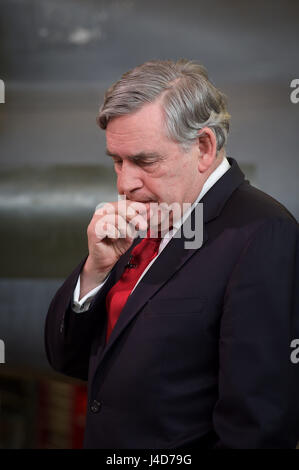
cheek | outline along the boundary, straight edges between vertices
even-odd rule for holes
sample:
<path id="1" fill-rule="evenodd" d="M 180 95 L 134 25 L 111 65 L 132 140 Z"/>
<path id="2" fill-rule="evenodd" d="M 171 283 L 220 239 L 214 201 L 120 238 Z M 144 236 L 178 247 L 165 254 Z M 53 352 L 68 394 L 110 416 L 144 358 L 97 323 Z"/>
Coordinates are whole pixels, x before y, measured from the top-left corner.
<path id="1" fill-rule="evenodd" d="M 186 171 L 187 163 L 183 163 L 178 167 L 177 161 L 173 163 L 173 165 L 161 166 L 154 172 L 152 174 L 144 175 L 143 181 L 146 188 L 154 195 L 159 197 L 159 199 L 167 201 L 178 198 L 181 190 L 182 182 L 182 178 L 185 179 L 184 175 Z M 176 198 L 175 195 L 179 195 Z"/>

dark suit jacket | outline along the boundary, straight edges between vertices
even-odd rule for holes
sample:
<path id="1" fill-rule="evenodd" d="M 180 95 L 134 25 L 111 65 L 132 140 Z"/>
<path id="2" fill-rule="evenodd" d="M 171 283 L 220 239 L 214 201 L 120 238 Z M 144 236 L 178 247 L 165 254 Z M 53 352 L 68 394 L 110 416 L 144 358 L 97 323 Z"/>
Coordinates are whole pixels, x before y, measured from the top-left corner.
<path id="1" fill-rule="evenodd" d="M 294 448 L 299 438 L 299 365 L 290 361 L 292 339 L 299 338 L 298 279 L 298 225 L 290 213 L 274 199 L 250 185 L 234 160 L 229 158 L 231 167 L 203 197 L 204 233 L 203 245 L 198 249 L 184 249 L 184 238 L 172 238 L 128 300 L 106 346 L 105 341 L 106 320 L 105 297 L 107 292 L 119 278 L 128 260 L 131 249 L 116 264 L 107 282 L 95 298 L 88 312 L 79 314 L 71 310 L 73 292 L 78 276 L 86 258 L 80 263 L 56 294 L 49 308 L 45 328 L 46 350 L 50 364 L 58 371 L 88 381 L 89 392 L 85 442 L 86 448 Z"/>

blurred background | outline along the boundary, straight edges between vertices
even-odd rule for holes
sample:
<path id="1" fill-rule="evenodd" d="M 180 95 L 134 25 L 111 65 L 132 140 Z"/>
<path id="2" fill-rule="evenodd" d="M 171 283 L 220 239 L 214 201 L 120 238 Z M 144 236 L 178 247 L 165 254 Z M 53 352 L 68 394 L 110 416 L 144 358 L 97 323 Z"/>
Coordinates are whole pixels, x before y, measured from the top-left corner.
<path id="1" fill-rule="evenodd" d="M 0 338 L 4 341 L 5 363 L 0 363 L 0 448 L 79 448 L 82 444 L 86 398 L 86 384 L 54 373 L 47 363 L 43 342 L 44 322 L 50 300 L 64 280 L 87 253 L 86 229 L 95 207 L 100 202 L 117 199 L 111 161 L 105 155 L 104 133 L 96 126 L 95 119 L 105 89 L 125 71 L 149 59 L 177 59 L 183 57 L 198 60 L 207 67 L 211 80 L 227 95 L 232 121 L 227 154 L 237 159 L 248 178 L 253 184 L 279 200 L 298 218 L 299 214 L 298 185 L 298 126 L 299 106 L 290 101 L 290 82 L 299 76 L 298 62 L 299 4 L 296 0 L 252 1 L 216 0 L 209 2 L 198 0 L 0 0 L 0 79 L 5 83 L 5 103 L 0 104 L 0 209 L 1 231 L 0 300 Z"/>

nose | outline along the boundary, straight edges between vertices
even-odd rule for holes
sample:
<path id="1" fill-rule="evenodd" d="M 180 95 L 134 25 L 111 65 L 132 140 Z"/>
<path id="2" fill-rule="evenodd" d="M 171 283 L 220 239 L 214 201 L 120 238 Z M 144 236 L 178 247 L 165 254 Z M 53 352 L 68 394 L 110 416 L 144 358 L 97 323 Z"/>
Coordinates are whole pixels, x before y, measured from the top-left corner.
<path id="1" fill-rule="evenodd" d="M 123 160 L 121 167 L 117 171 L 117 186 L 119 194 L 124 194 L 129 197 L 137 190 L 141 189 L 143 186 L 143 182 L 140 174 L 141 170 L 134 162 Z"/>

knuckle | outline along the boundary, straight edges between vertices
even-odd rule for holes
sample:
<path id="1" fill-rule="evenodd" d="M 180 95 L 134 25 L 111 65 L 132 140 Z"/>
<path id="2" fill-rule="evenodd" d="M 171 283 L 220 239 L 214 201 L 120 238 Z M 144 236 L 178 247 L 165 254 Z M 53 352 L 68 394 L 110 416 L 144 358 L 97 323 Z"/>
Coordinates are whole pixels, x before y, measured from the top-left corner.
<path id="1" fill-rule="evenodd" d="M 106 214 L 111 213 L 114 211 L 114 204 L 109 202 L 110 203 L 102 203 L 98 204 L 95 211 L 95 215 L 98 216 L 102 216 Z"/>

